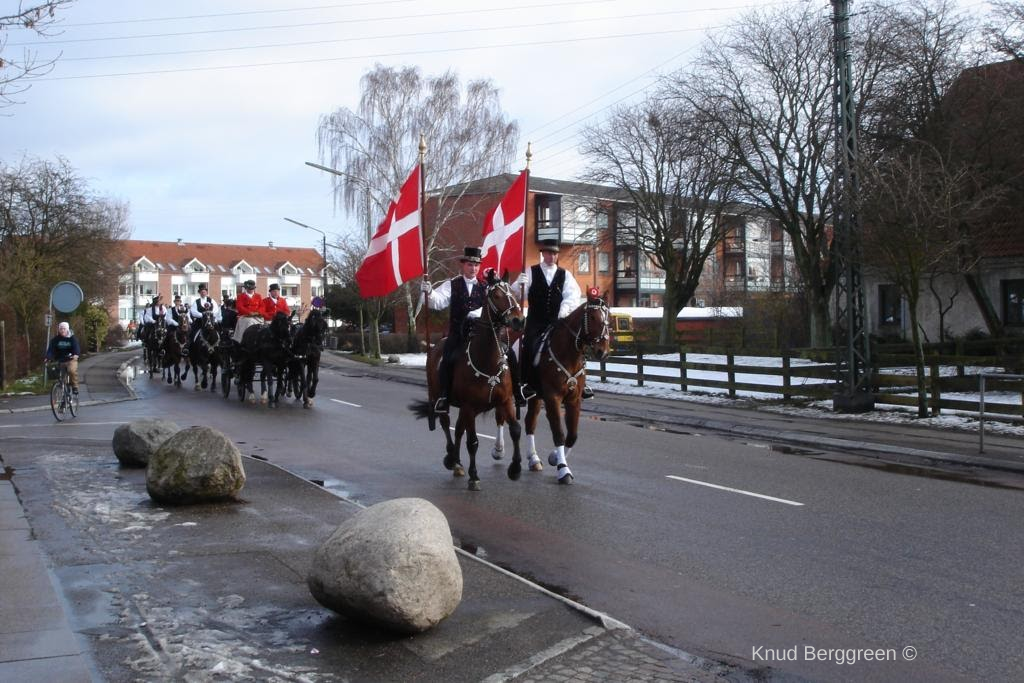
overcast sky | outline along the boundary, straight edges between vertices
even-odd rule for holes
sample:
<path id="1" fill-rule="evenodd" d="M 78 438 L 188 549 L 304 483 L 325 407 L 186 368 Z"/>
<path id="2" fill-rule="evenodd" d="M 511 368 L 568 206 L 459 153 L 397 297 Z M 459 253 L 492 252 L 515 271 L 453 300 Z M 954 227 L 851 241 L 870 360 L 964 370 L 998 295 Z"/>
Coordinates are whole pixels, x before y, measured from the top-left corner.
<path id="1" fill-rule="evenodd" d="M 54 36 L 42 40 L 27 31 L 10 32 L 5 55 L 33 48 L 43 58 L 61 54 L 55 69 L 18 98 L 25 103 L 0 110 L 0 160 L 13 165 L 25 154 L 49 159 L 65 156 L 96 192 L 129 203 L 134 239 L 174 240 L 320 247 L 320 234 L 285 223 L 286 216 L 328 232 L 328 240 L 353 230 L 354 222 L 334 207 L 329 176 L 303 164 L 319 160 L 314 136 L 320 117 L 342 107 L 357 107 L 360 77 L 378 63 L 393 66 L 415 65 L 430 76 L 452 68 L 462 80 L 490 78 L 500 90 L 503 109 L 520 124 L 523 153 L 528 140 L 533 142 L 533 172 L 538 176 L 571 179 L 580 169 L 575 134 L 582 124 L 599 121 L 615 103 L 637 100 L 659 75 L 688 64 L 704 37 L 753 7 L 771 4 L 765 0 L 346 0 L 334 3 L 323 0 L 80 0 L 64 13 Z M 7 14 L 18 2 L 0 0 L 0 14 Z M 823 14 L 831 11 L 828 0 L 820 0 Z M 523 167 L 522 158 L 509 171 Z"/>

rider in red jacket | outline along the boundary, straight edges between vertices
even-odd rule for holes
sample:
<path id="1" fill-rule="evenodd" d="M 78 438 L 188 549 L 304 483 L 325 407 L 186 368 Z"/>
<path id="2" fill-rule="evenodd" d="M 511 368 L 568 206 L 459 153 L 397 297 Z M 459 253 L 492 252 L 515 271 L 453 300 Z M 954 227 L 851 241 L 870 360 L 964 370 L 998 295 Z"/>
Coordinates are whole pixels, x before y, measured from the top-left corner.
<path id="1" fill-rule="evenodd" d="M 240 318 L 248 315 L 261 313 L 261 304 L 262 298 L 259 293 L 255 292 L 255 282 L 252 280 L 247 280 L 243 285 L 245 290 L 238 295 L 236 301 L 236 310 Z"/>
<path id="2" fill-rule="evenodd" d="M 268 296 L 262 299 L 261 310 L 263 316 L 266 321 L 272 321 L 276 313 L 280 312 L 289 317 L 291 313 L 290 308 L 284 298 L 280 296 L 280 286 L 276 283 L 272 283 L 269 288 L 269 292 Z"/>

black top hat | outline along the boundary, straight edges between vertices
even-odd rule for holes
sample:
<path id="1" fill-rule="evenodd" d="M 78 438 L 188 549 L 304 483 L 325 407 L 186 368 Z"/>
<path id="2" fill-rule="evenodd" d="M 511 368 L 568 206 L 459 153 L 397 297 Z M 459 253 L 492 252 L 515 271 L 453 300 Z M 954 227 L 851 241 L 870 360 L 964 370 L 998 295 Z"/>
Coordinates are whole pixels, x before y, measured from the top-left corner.
<path id="1" fill-rule="evenodd" d="M 539 246 L 540 251 L 547 251 L 555 253 L 559 253 L 559 242 L 555 239 L 544 239 L 540 241 Z"/>
<path id="2" fill-rule="evenodd" d="M 280 287 L 278 283 L 272 283 L 269 287 L 269 291 L 280 290 Z"/>
<path id="3" fill-rule="evenodd" d="M 247 280 L 243 282 L 243 287 L 249 289 L 255 288 L 256 284 L 255 281 L 251 280 Z"/>
<path id="4" fill-rule="evenodd" d="M 208 285 L 204 283 L 203 283 L 198 286 L 198 291 L 202 291 L 207 290 L 208 292 Z"/>
<path id="5" fill-rule="evenodd" d="M 176 294 L 173 298 L 174 301 L 180 301 L 181 299 L 181 298 L 180 294 Z"/>
<path id="6" fill-rule="evenodd" d="M 480 263 L 482 256 L 481 249 L 477 247 L 464 247 L 464 253 L 460 260 L 462 262 Z"/>

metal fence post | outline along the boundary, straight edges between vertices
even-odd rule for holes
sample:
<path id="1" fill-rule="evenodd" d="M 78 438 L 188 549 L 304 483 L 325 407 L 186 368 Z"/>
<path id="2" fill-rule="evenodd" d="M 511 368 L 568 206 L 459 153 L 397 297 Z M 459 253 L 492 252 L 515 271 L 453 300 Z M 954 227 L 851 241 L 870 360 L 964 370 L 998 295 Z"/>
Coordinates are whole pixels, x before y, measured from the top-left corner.
<path id="1" fill-rule="evenodd" d="M 985 373 L 979 373 L 979 453 L 984 453 L 984 421 L 985 399 Z"/>

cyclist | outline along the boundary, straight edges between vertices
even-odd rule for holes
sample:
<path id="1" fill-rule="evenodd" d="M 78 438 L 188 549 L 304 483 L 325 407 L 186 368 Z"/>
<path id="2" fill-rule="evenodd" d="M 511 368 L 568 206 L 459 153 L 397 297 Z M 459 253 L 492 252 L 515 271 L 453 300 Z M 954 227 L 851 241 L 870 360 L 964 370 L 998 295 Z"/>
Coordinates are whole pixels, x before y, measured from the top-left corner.
<path id="1" fill-rule="evenodd" d="M 58 334 L 50 340 L 46 353 L 46 360 L 65 364 L 71 382 L 73 395 L 79 394 L 77 371 L 80 349 L 78 341 L 71 332 L 69 323 L 65 321 L 58 324 Z"/>

